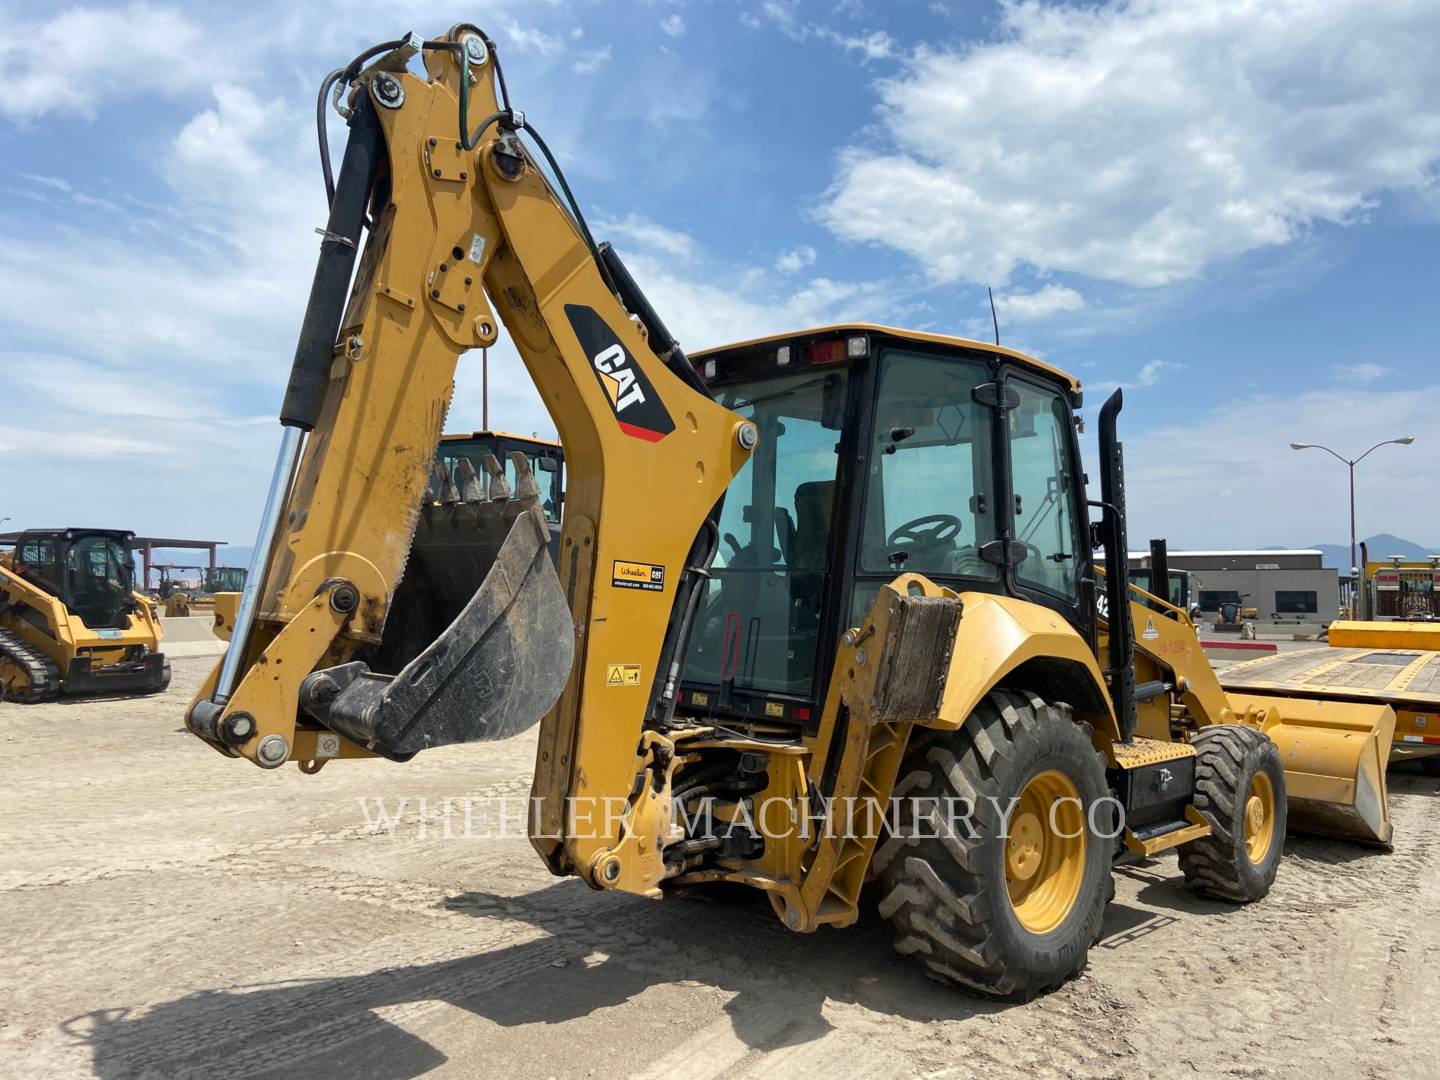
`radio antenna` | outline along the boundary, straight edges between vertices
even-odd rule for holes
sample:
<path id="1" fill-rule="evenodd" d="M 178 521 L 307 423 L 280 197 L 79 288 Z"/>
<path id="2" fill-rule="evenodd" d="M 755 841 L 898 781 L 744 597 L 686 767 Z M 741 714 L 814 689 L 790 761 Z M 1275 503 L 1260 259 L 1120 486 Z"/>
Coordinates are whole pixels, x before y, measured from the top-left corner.
<path id="1" fill-rule="evenodd" d="M 987 285 L 987 293 L 989 300 L 994 328 L 995 344 L 1000 346 L 1000 335 L 998 325 L 998 320 L 992 289 Z"/>

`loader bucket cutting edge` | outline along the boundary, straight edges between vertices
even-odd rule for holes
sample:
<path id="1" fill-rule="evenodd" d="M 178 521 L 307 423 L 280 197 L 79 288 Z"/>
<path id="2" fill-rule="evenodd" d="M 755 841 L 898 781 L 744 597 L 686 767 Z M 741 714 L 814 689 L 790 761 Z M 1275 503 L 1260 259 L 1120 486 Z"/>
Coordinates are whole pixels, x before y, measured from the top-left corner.
<path id="1" fill-rule="evenodd" d="M 1232 707 L 1240 714 L 1250 707 L 1265 717 L 1262 728 L 1277 745 L 1285 768 L 1290 830 L 1331 836 L 1390 847 L 1393 830 L 1388 815 L 1386 768 L 1396 718 L 1391 706 L 1265 695 L 1229 694 Z"/>
<path id="2" fill-rule="evenodd" d="M 393 757 L 407 756 L 424 749 L 457 743 L 500 740 L 519 734 L 540 720 L 560 696 L 573 663 L 574 635 L 570 609 L 548 550 L 549 529 L 539 508 L 531 506 L 516 517 L 481 585 L 446 629 L 394 674 L 384 674 L 358 662 L 316 672 L 306 681 L 330 679 L 329 690 L 318 695 L 326 704 L 316 714 L 327 727 Z"/>

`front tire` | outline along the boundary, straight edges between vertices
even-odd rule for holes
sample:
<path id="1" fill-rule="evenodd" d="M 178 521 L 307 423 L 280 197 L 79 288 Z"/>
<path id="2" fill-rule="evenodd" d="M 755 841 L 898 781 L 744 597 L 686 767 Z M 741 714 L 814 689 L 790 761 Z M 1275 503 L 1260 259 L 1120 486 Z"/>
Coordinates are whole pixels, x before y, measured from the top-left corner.
<path id="1" fill-rule="evenodd" d="M 1287 810 L 1284 769 L 1276 744 L 1262 732 L 1240 725 L 1215 725 L 1202 728 L 1191 741 L 1197 752 L 1195 807 L 1214 827 L 1211 835 L 1178 847 L 1179 864 L 1188 885 L 1208 895 L 1244 904 L 1266 896 L 1276 877 L 1286 836 Z"/>
<path id="2" fill-rule="evenodd" d="M 1111 843 L 1088 830 L 1087 811 L 1108 794 L 1103 761 L 1090 742 L 1089 726 L 1072 721 L 1068 710 L 1025 692 L 995 691 L 986 697 L 958 731 L 938 734 L 909 751 L 894 793 L 902 800 L 897 831 L 875 856 L 883 887 L 880 913 L 895 925 L 897 951 L 917 956 L 932 977 L 992 996 L 1026 1001 L 1059 985 L 1083 971 L 1111 889 Z"/>

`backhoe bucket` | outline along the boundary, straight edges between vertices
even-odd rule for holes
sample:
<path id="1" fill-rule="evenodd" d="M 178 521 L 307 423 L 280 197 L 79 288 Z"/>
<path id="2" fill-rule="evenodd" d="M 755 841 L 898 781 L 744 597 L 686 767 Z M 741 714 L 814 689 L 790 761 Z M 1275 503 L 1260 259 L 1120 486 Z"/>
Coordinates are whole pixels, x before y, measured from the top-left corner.
<path id="1" fill-rule="evenodd" d="M 547 713 L 561 694 L 573 662 L 574 636 L 571 614 L 548 549 L 549 527 L 536 499 L 536 486 L 523 455 L 515 454 L 517 496 L 512 499 L 497 461 L 488 455 L 485 464 L 491 480 L 487 497 L 469 463 L 464 463 L 459 490 L 441 470 L 433 479 L 404 579 L 393 599 L 380 646 L 354 662 L 314 672 L 302 685 L 300 706 L 326 726 L 391 758 L 404 758 L 434 746 L 509 738 L 529 728 Z"/>
<path id="2" fill-rule="evenodd" d="M 1229 693 L 1230 704 L 1238 713 L 1250 709 L 1264 717 L 1262 728 L 1277 745 L 1286 771 L 1289 829 L 1339 837 L 1390 847 L 1392 832 L 1387 805 L 1386 766 L 1396 720 L 1392 707 L 1381 704 L 1359 704 L 1315 699 Z"/>

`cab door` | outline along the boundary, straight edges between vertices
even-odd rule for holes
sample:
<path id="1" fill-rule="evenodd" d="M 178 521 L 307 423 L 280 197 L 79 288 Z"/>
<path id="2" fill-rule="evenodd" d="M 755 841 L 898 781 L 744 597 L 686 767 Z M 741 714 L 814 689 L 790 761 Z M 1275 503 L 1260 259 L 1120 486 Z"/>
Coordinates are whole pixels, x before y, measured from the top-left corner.
<path id="1" fill-rule="evenodd" d="M 1059 611 L 1088 638 L 1093 630 L 1093 585 L 1089 571 L 1091 553 L 1084 542 L 1088 535 L 1084 482 L 1068 388 L 1042 381 L 1012 368 L 1005 377 L 1010 407 L 1005 412 L 1006 433 L 1001 453 L 1008 455 L 1009 496 L 1006 502 L 1013 556 L 1012 577 L 1015 590 L 1024 597 Z"/>

